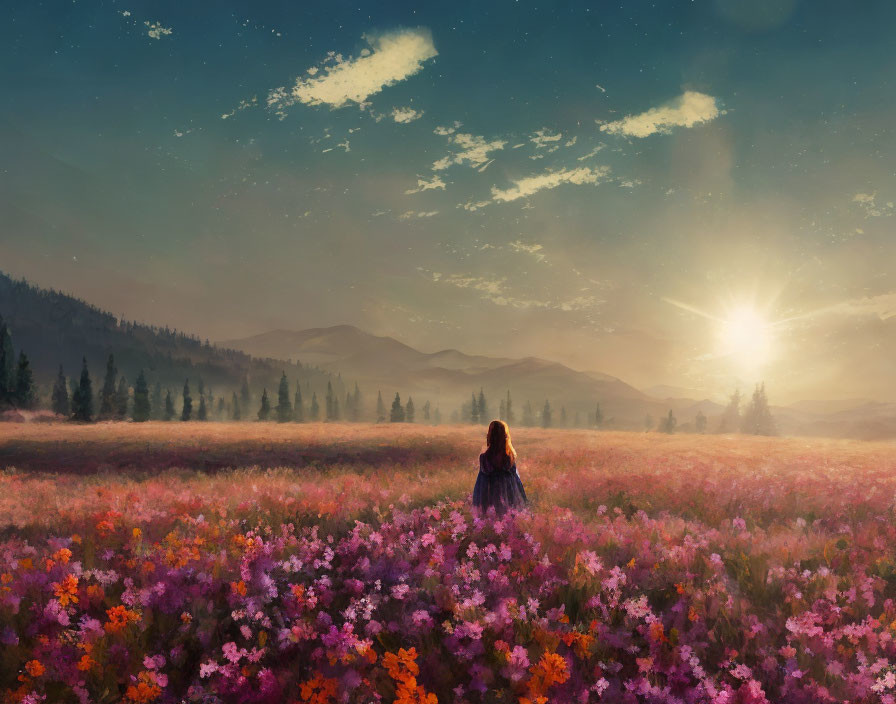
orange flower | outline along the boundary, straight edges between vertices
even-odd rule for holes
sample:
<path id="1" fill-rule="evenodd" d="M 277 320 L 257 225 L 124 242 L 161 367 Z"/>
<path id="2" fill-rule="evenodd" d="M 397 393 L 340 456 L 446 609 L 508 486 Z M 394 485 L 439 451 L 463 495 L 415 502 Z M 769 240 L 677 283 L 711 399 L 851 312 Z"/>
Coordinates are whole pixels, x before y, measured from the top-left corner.
<path id="1" fill-rule="evenodd" d="M 89 655 L 85 653 L 77 664 L 77 669 L 84 672 L 88 671 L 93 668 L 97 664 L 95 660 Z"/>
<path id="2" fill-rule="evenodd" d="M 530 667 L 531 676 L 527 684 L 531 694 L 536 697 L 543 696 L 552 685 L 565 683 L 570 677 L 565 658 L 556 653 L 544 653 L 539 662 Z"/>
<path id="3" fill-rule="evenodd" d="M 22 569 L 26 570 L 30 570 L 34 568 L 33 563 L 33 559 L 29 557 L 19 560 L 19 565 Z"/>
<path id="4" fill-rule="evenodd" d="M 135 540 L 140 540 L 142 533 L 141 529 L 135 526 L 132 530 L 132 535 Z"/>
<path id="5" fill-rule="evenodd" d="M 319 673 L 311 679 L 300 684 L 300 692 L 303 702 L 307 702 L 310 704 L 328 704 L 337 696 L 338 688 L 338 680 L 324 677 Z"/>
<path id="6" fill-rule="evenodd" d="M 45 668 L 39 660 L 34 659 L 27 662 L 25 666 L 25 671 L 32 677 L 38 677 L 42 676 L 45 672 Z"/>
<path id="7" fill-rule="evenodd" d="M 72 556 L 72 552 L 67 548 L 61 548 L 53 554 L 53 559 L 63 564 L 67 564 Z"/>
<path id="8" fill-rule="evenodd" d="M 86 590 L 87 597 L 92 600 L 102 600 L 104 597 L 104 593 L 102 587 L 99 585 L 94 584 L 88 586 Z"/>
<path id="9" fill-rule="evenodd" d="M 661 621 L 657 620 L 651 623 L 649 629 L 650 638 L 655 641 L 660 642 L 669 642 L 664 632 L 664 627 Z"/>
<path id="10" fill-rule="evenodd" d="M 59 583 L 53 583 L 54 594 L 58 599 L 62 606 L 66 606 L 70 604 L 77 604 L 79 600 L 77 596 L 78 578 L 73 575 L 68 575 Z"/>
<path id="11" fill-rule="evenodd" d="M 241 596 L 246 596 L 247 592 L 247 588 L 245 583 L 242 579 L 238 582 L 231 582 L 231 587 L 235 593 Z"/>
<path id="12" fill-rule="evenodd" d="M 104 626 L 106 631 L 110 633 L 116 633 L 121 632 L 130 623 L 135 623 L 140 620 L 140 616 L 136 612 L 129 610 L 124 606 L 119 605 L 106 610 L 109 620 Z"/>
<path id="13" fill-rule="evenodd" d="M 191 622 L 192 620 L 192 616 L 190 613 L 186 612 L 182 612 L 180 616 L 182 623 L 187 624 Z"/>

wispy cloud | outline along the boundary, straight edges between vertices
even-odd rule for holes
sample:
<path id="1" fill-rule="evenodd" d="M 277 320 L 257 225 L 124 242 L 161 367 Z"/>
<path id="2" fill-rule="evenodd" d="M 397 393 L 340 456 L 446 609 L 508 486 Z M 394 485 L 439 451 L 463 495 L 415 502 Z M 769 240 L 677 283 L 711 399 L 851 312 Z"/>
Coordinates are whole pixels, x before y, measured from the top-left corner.
<path id="1" fill-rule="evenodd" d="M 407 220 L 425 218 L 429 218 L 437 215 L 439 211 L 436 210 L 432 211 L 412 211 L 408 210 L 398 216 L 398 220 Z"/>
<path id="2" fill-rule="evenodd" d="M 891 200 L 884 203 L 877 202 L 877 194 L 858 193 L 853 197 L 852 202 L 856 203 L 865 213 L 867 217 L 876 217 L 889 216 L 894 214 L 894 204 Z"/>
<path id="3" fill-rule="evenodd" d="M 430 272 L 418 266 L 419 271 L 430 276 L 432 281 L 441 285 L 447 285 L 460 289 L 467 289 L 477 292 L 481 299 L 489 301 L 496 305 L 524 309 L 552 309 L 566 312 L 579 311 L 595 308 L 603 302 L 593 296 L 579 295 L 568 298 L 527 298 L 519 296 L 509 290 L 506 277 L 497 278 L 476 276 L 469 274 L 445 274 L 438 272 Z"/>
<path id="4" fill-rule="evenodd" d="M 428 190 L 437 190 L 435 189 L 445 190 L 446 184 L 439 175 L 434 175 L 432 179 L 428 181 L 422 178 L 418 177 L 417 182 L 417 187 L 412 189 L 406 190 L 404 194 L 413 194 L 422 192 Z"/>
<path id="5" fill-rule="evenodd" d="M 491 152 L 502 150 L 507 143 L 505 140 L 498 140 L 488 141 L 483 137 L 465 133 L 449 133 L 449 142 L 457 146 L 459 150 L 436 161 L 432 168 L 437 171 L 445 169 L 452 165 L 467 163 L 474 168 L 481 168 L 489 162 Z"/>
<path id="6" fill-rule="evenodd" d="M 221 114 L 221 119 L 228 119 L 234 116 L 238 112 L 254 106 L 257 104 L 257 96 L 254 96 L 248 100 L 244 99 L 233 109 L 230 112 Z"/>
<path id="7" fill-rule="evenodd" d="M 668 133 L 675 127 L 691 127 L 697 124 L 713 120 L 721 114 L 715 98 L 709 95 L 695 91 L 686 91 L 681 96 L 662 106 L 650 109 L 643 113 L 627 116 L 619 120 L 602 124 L 600 130 L 609 134 L 615 134 L 633 137 L 645 137 L 657 133 Z"/>
<path id="8" fill-rule="evenodd" d="M 291 90 L 281 87 L 270 92 L 267 105 L 281 115 L 286 108 L 298 103 L 313 105 L 326 105 L 332 108 L 340 108 L 351 102 L 363 106 L 369 98 L 382 90 L 419 72 L 423 67 L 423 63 L 437 55 L 430 31 L 421 28 L 400 30 L 379 35 L 363 35 L 370 48 L 362 49 L 358 57 L 346 57 L 331 51 L 320 67 L 313 67 L 307 70 L 307 76 L 297 78 Z"/>
<path id="9" fill-rule="evenodd" d="M 419 111 L 409 107 L 395 107 L 391 112 L 392 119 L 397 123 L 409 123 L 418 119 L 423 116 L 423 111 Z"/>
<path id="10" fill-rule="evenodd" d="M 543 251 L 543 245 L 536 243 L 526 243 L 518 240 L 509 243 L 508 246 L 515 252 L 528 254 L 532 256 L 539 262 L 545 260 L 545 255 Z"/>
<path id="11" fill-rule="evenodd" d="M 543 128 L 538 130 L 530 137 L 530 141 L 535 145 L 537 149 L 553 146 L 562 139 L 562 133 L 558 132 L 554 134 L 550 133 L 547 128 Z"/>
<path id="12" fill-rule="evenodd" d="M 163 36 L 171 35 L 174 31 L 170 28 L 167 28 L 163 26 L 158 22 L 145 21 L 144 24 L 147 28 L 147 35 L 150 37 L 158 40 Z"/>
<path id="13" fill-rule="evenodd" d="M 580 185 L 597 183 L 609 174 L 609 168 L 601 166 L 602 167 L 579 167 L 572 169 L 562 169 L 555 171 L 550 171 L 513 181 L 513 187 L 506 189 L 491 188 L 492 200 L 498 202 L 508 202 L 529 197 L 542 190 L 556 188 L 563 184 L 571 184 Z"/>
<path id="14" fill-rule="evenodd" d="M 442 136 L 446 136 L 454 134 L 462 125 L 462 123 L 458 121 L 455 121 L 452 126 L 438 126 L 433 130 L 434 134 Z"/>

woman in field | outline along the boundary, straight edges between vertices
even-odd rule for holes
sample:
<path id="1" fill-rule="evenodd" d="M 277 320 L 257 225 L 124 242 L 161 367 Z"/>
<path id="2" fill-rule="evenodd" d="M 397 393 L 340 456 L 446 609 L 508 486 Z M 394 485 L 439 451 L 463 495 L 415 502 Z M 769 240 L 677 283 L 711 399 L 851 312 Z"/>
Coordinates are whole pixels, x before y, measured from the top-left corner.
<path id="1" fill-rule="evenodd" d="M 522 483 L 516 468 L 516 454 L 511 442 L 510 432 L 507 424 L 500 420 L 493 420 L 488 427 L 487 436 L 487 449 L 479 457 L 479 472 L 473 491 L 473 506 L 484 512 L 492 505 L 498 515 L 502 515 L 508 508 L 521 508 L 528 502 Z"/>

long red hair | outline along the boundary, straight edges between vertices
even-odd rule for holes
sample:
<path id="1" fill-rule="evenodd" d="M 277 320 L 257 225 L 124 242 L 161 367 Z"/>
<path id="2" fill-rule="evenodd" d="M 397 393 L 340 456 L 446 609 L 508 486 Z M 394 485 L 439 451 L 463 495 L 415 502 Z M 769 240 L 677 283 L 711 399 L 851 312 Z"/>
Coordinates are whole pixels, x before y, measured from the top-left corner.
<path id="1" fill-rule="evenodd" d="M 488 428 L 487 435 L 487 452 L 493 456 L 499 456 L 508 458 L 511 465 L 516 461 L 516 453 L 512 445 L 509 427 L 504 421 L 495 419 L 491 422 Z"/>

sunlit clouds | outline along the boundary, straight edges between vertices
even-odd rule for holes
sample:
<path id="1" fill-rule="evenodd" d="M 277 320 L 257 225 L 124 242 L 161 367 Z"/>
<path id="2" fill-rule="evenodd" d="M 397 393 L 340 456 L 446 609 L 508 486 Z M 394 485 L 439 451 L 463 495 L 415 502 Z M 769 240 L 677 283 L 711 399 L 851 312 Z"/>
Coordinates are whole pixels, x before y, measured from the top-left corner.
<path id="1" fill-rule="evenodd" d="M 692 127 L 697 124 L 713 120 L 721 114 L 715 97 L 694 91 L 686 91 L 681 96 L 662 106 L 650 109 L 642 113 L 628 116 L 619 120 L 600 125 L 600 130 L 609 134 L 643 138 L 657 133 L 668 133 L 675 127 Z"/>

